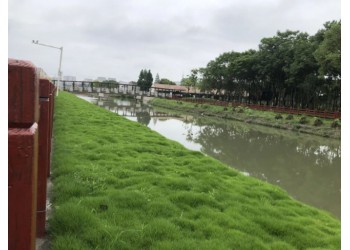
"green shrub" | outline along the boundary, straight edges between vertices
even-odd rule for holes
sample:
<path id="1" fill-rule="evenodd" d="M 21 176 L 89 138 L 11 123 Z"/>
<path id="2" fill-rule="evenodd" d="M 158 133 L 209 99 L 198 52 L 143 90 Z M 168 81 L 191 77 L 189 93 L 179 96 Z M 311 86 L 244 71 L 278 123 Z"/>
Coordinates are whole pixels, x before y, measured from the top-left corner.
<path id="1" fill-rule="evenodd" d="M 339 119 L 335 119 L 331 124 L 331 127 L 334 128 L 338 128 L 339 127 L 340 128 L 341 127 L 340 120 Z"/>
<path id="2" fill-rule="evenodd" d="M 323 125 L 323 123 L 321 119 L 320 118 L 316 118 L 314 121 L 313 125 L 315 126 L 319 126 Z"/>
<path id="3" fill-rule="evenodd" d="M 223 110 L 226 111 L 229 109 L 226 107 L 225 106 Z"/>
<path id="4" fill-rule="evenodd" d="M 244 111 L 245 111 L 243 107 L 239 106 L 238 105 L 237 109 L 236 109 L 238 113 L 244 113 Z"/>
<path id="5" fill-rule="evenodd" d="M 283 116 L 280 114 L 276 114 L 275 119 L 283 119 Z"/>
<path id="6" fill-rule="evenodd" d="M 308 121 L 307 117 L 303 116 L 302 116 L 299 121 L 300 124 L 307 124 L 308 122 Z"/>
<path id="7" fill-rule="evenodd" d="M 248 115 L 252 115 L 253 114 L 253 110 L 248 108 L 247 110 L 246 108 L 246 112 Z"/>
<path id="8" fill-rule="evenodd" d="M 294 118 L 292 114 L 288 114 L 286 118 L 284 119 L 289 120 L 293 120 Z"/>
<path id="9" fill-rule="evenodd" d="M 295 123 L 294 128 L 298 130 L 299 129 L 301 128 L 301 125 L 297 124 L 296 125 Z"/>

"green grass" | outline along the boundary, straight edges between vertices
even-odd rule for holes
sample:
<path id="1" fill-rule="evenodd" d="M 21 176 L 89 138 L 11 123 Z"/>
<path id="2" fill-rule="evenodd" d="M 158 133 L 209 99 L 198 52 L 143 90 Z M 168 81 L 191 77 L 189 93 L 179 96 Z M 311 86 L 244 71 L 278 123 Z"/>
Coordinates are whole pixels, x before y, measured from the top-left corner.
<path id="1" fill-rule="evenodd" d="M 293 119 L 288 119 L 288 114 L 284 113 L 280 113 L 281 119 L 276 119 L 277 113 L 270 111 L 262 111 L 250 109 L 246 107 L 227 107 L 227 108 L 220 106 L 205 104 L 197 104 L 184 101 L 180 101 L 158 98 L 154 98 L 150 103 L 155 106 L 170 109 L 183 111 L 198 114 L 205 116 L 235 120 L 277 128 L 284 129 L 326 137 L 340 139 L 341 134 L 339 128 L 332 128 L 333 119 L 328 119 L 299 115 L 293 115 Z M 321 121 L 322 125 L 316 126 L 313 124 L 317 118 Z M 306 123 L 301 123 L 299 120 L 306 116 Z"/>
<path id="2" fill-rule="evenodd" d="M 52 170 L 53 188 L 52 200 L 54 208 L 53 216 L 49 222 L 49 231 L 52 243 L 52 249 L 213 249 L 340 249 L 340 222 L 330 214 L 295 201 L 283 190 L 277 187 L 250 177 L 243 176 L 237 171 L 217 161 L 198 152 L 188 150 L 179 144 L 165 138 L 142 125 L 128 120 L 62 91 L 56 101 L 54 127 L 54 153 Z"/>

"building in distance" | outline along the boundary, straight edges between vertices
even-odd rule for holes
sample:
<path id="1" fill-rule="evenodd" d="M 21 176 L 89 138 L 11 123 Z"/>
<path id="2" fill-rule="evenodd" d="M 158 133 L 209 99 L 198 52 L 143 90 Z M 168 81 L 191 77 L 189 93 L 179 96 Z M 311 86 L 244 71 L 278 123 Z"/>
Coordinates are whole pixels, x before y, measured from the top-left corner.
<path id="1" fill-rule="evenodd" d="M 74 76 L 65 76 L 64 75 L 63 80 L 68 81 L 76 81 L 76 77 Z"/>
<path id="2" fill-rule="evenodd" d="M 101 81 L 106 81 L 106 77 L 97 77 L 97 81 L 103 82 Z"/>

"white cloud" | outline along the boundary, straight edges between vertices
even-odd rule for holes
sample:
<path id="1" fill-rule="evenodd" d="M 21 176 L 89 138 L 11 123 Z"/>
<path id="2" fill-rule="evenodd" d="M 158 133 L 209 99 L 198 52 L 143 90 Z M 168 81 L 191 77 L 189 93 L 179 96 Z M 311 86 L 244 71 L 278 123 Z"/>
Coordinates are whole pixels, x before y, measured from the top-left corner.
<path id="1" fill-rule="evenodd" d="M 176 1 L 147 0 L 115 1 L 110 0 L 96 1 L 83 1 L 79 0 L 67 1 L 13 0 L 9 2 L 9 57 L 30 60 L 51 75 L 57 75 L 59 51 L 31 44 L 32 39 L 48 44 L 64 47 L 62 70 L 64 75 L 75 75 L 78 79 L 93 78 L 98 76 L 115 77 L 119 80 L 137 80 L 140 70 L 144 68 L 151 69 L 154 75 L 158 73 L 163 77 L 176 81 L 180 80 L 182 74 L 188 74 L 192 68 L 202 67 L 221 53 L 232 50 L 241 51 L 257 47 L 263 37 L 272 36 L 279 30 L 290 29 L 304 31 L 313 34 L 327 21 L 340 20 L 340 0 L 301 0 L 289 1 L 285 0 L 251 1 L 233 0 L 217 1 L 213 0 L 201 1 L 180 0 Z"/>

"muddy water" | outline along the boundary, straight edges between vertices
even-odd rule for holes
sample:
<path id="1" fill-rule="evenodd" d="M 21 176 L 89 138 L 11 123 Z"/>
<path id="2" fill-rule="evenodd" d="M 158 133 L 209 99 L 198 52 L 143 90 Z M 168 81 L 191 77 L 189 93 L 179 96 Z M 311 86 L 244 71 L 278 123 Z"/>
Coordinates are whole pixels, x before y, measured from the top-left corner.
<path id="1" fill-rule="evenodd" d="M 215 119 L 211 119 L 181 114 L 173 114 L 158 110 L 154 107 L 146 106 L 131 100 L 112 99 L 104 100 L 96 98 L 83 97 L 87 100 L 134 121 L 140 122 L 168 138 L 178 142 L 190 149 L 200 151 L 217 159 L 231 166 L 247 175 L 252 176 L 279 186 L 286 190 L 292 197 L 305 203 L 323 209 L 340 218 L 341 154 L 340 141 L 336 140 L 302 134 L 238 122 Z"/>

